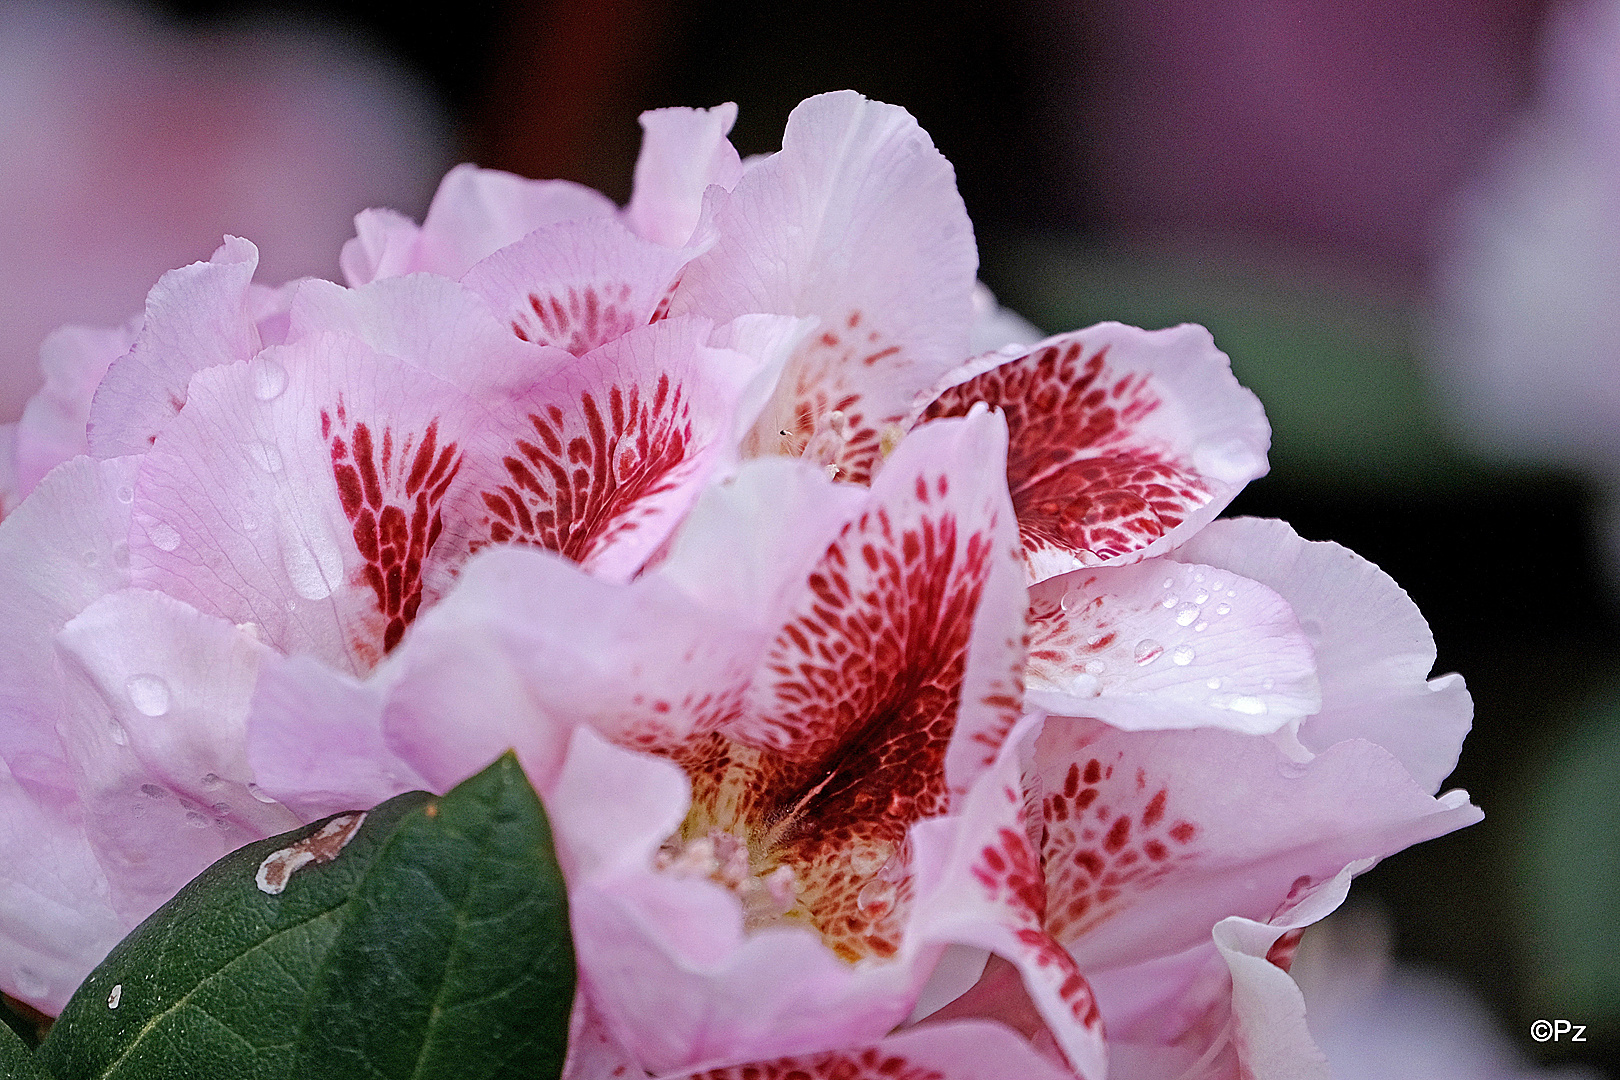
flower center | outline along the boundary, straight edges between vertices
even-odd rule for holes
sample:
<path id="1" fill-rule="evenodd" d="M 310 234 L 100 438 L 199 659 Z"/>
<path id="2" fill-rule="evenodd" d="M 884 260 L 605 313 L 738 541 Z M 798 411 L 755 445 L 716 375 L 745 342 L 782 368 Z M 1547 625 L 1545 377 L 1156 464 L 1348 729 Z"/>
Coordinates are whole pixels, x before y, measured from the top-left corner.
<path id="1" fill-rule="evenodd" d="M 752 854 L 745 840 L 726 830 L 711 828 L 707 833 L 688 840 L 676 833 L 666 840 L 655 857 L 655 868 L 679 877 L 702 877 L 723 886 L 739 898 L 743 908 L 745 930 L 751 932 L 782 921 L 798 903 L 799 885 L 796 874 L 790 866 L 779 864 L 766 869 Z"/>

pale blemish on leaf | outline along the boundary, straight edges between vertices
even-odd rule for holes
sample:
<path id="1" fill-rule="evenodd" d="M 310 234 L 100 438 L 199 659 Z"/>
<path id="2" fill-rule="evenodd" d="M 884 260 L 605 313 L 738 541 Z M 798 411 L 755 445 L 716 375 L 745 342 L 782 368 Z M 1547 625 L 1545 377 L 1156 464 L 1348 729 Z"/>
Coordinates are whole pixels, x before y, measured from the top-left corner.
<path id="1" fill-rule="evenodd" d="M 277 895 L 284 890 L 292 874 L 306 865 L 327 863 L 333 861 L 358 831 L 366 816 L 366 812 L 353 812 L 335 817 L 309 836 L 266 857 L 259 866 L 255 878 L 258 888 L 266 894 Z"/>

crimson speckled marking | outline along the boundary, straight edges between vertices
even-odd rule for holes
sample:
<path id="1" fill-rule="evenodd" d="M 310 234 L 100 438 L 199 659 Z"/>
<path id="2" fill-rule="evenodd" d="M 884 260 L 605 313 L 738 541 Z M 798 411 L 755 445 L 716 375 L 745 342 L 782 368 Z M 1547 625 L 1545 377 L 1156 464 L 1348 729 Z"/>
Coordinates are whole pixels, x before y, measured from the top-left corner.
<path id="1" fill-rule="evenodd" d="M 419 437 L 410 432 L 397 445 L 392 427 L 385 426 L 378 441 L 366 421 L 351 421 L 341 394 L 334 409 L 320 411 L 321 437 L 328 445 L 341 506 L 352 527 L 351 534 L 364 563 L 356 582 L 371 587 L 381 620 L 379 642 L 365 639 L 351 642 L 357 653 L 373 662 L 397 646 L 419 609 L 422 597 L 421 570 L 444 529 L 440 506 L 463 461 L 454 441 L 438 446 L 438 419 L 429 422 Z"/>
<path id="2" fill-rule="evenodd" d="M 639 385 L 609 387 L 604 410 L 593 393 L 582 393 L 577 411 L 552 405 L 528 415 L 530 432 L 514 440 L 513 451 L 501 460 L 510 481 L 478 492 L 485 514 L 476 525 L 486 538 L 470 545 L 473 552 L 490 543 L 521 543 L 546 548 L 582 563 L 623 534 L 637 529 L 650 510 L 645 501 L 679 486 L 694 438 L 690 407 L 682 388 L 663 373 L 645 398 Z"/>
<path id="3" fill-rule="evenodd" d="M 1060 941 L 1071 941 L 1118 909 L 1132 893 L 1147 889 L 1192 855 L 1190 846 L 1200 832 L 1195 824 L 1175 815 L 1168 786 L 1149 783 L 1144 770 L 1137 770 L 1134 780 L 1116 772 L 1119 762 L 1106 765 L 1096 757 L 1070 763 L 1061 786 L 1044 794 L 1042 859 L 1048 887 L 1047 929 Z"/>
<path id="4" fill-rule="evenodd" d="M 946 1080 L 945 1074 L 931 1068 L 912 1064 L 902 1056 L 886 1053 L 877 1047 L 855 1050 L 842 1050 L 813 1056 L 780 1058 L 774 1061 L 735 1066 L 693 1074 L 691 1080 Z"/>
<path id="5" fill-rule="evenodd" d="M 633 306 L 633 287 L 625 281 L 579 287 L 571 285 L 555 293 L 528 292 L 525 303 L 513 313 L 510 325 L 513 333 L 522 340 L 559 347 L 579 356 L 626 333 L 649 320 Z"/>
<path id="6" fill-rule="evenodd" d="M 1133 427 L 1162 404 L 1158 392 L 1148 375 L 1111 368 L 1105 347 L 1086 357 L 1080 341 L 1050 345 L 990 370 L 945 391 L 923 414 L 924 420 L 963 415 L 980 400 L 1003 411 L 1009 426 L 1008 478 L 1027 553 L 1053 548 L 1093 563 L 1144 548 L 1208 502 L 1212 493 L 1190 466 L 1163 449 L 1142 445 Z"/>
<path id="7" fill-rule="evenodd" d="M 896 497 L 849 522 L 808 575 L 808 596 L 778 635 L 765 661 L 770 698 L 747 719 L 748 744 L 722 733 L 708 734 L 668 751 L 687 771 L 693 786 L 693 809 L 685 831 L 695 836 L 717 827 L 747 838 L 756 873 L 787 865 L 799 883 L 798 901 L 787 917 L 813 925 L 835 952 L 849 960 L 896 953 L 912 887 L 905 838 L 911 823 L 948 809 L 944 756 L 955 730 L 973 618 L 990 569 L 994 523 L 973 534 L 959 535 L 956 515 L 941 503 L 950 487 L 944 474 L 918 474 L 906 498 Z"/>
<path id="8" fill-rule="evenodd" d="M 752 453 L 781 453 L 811 457 L 819 464 L 837 466 L 837 480 L 867 484 L 875 470 L 880 450 L 880 429 L 903 420 L 903 412 L 874 417 L 860 387 L 872 379 L 871 370 L 877 367 L 902 367 L 909 364 L 900 346 L 889 342 L 881 332 L 863 323 L 863 313 L 856 308 L 839 323 L 809 339 L 798 348 L 790 363 L 785 424 L 778 413 L 777 429 L 753 436 L 746 448 Z M 832 412 L 844 414 L 845 434 L 835 437 L 824 429 Z"/>

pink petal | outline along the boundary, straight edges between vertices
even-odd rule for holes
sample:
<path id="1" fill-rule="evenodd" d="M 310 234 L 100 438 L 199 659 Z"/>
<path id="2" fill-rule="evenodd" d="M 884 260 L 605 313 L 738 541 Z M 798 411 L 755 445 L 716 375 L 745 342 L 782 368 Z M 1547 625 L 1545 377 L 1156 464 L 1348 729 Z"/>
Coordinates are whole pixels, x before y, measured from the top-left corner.
<path id="1" fill-rule="evenodd" d="M 990 762 L 1018 714 L 1025 593 L 1007 559 L 1013 522 L 996 464 L 1005 452 L 1000 420 L 983 413 L 960 423 L 922 428 L 892 455 L 859 516 L 848 522 L 809 572 L 750 696 L 750 710 L 726 730 L 733 739 L 777 751 L 796 763 L 836 760 L 858 743 L 890 768 L 904 768 L 912 798 L 923 796 L 916 786 L 925 775 L 941 785 L 928 799 L 963 793 Z M 923 718 L 947 717 L 951 727 L 930 740 L 913 737 L 929 727 Z M 875 720 L 899 743 L 876 738 Z M 864 773 L 868 766 L 848 762 L 845 767 Z"/>
<path id="2" fill-rule="evenodd" d="M 977 260 L 970 223 L 955 188 L 953 171 L 909 113 L 846 91 L 811 98 L 796 108 L 787 122 L 782 151 L 745 172 L 731 193 L 709 191 L 719 242 L 687 267 L 670 310 L 699 312 L 721 322 L 752 311 L 818 317 L 819 330 L 798 349 L 776 394 L 744 448 L 748 454 L 807 453 L 820 464 L 837 464 L 847 479 L 864 480 L 876 466 L 883 429 L 904 419 L 913 398 L 967 354 Z"/>
<path id="3" fill-rule="evenodd" d="M 652 574 L 626 587 L 602 582 L 549 553 L 497 547 L 466 563 L 456 588 L 422 618 L 398 656 L 397 683 L 391 688 L 384 721 L 389 745 L 438 789 L 448 788 L 513 746 L 533 782 L 545 786 L 559 767 L 574 726 L 587 725 L 628 746 L 678 743 L 696 730 L 708 730 L 733 712 L 764 641 L 764 629 L 732 614 L 703 609 Z"/>
<path id="4" fill-rule="evenodd" d="M 660 244 L 676 248 L 688 243 L 700 217 L 705 189 L 716 184 L 728 191 L 735 187 L 742 173 L 741 159 L 727 138 L 737 116 L 736 103 L 726 103 L 711 109 L 667 108 L 642 113 L 639 120 L 645 134 L 635 169 L 633 193 L 624 215 L 637 234 Z"/>
<path id="5" fill-rule="evenodd" d="M 333 813 L 371 807 L 400 793 L 434 786 L 386 744 L 383 728 L 383 708 L 394 683 L 387 666 L 362 682 L 309 657 L 272 655 L 263 660 L 247 722 L 245 749 L 253 779 L 253 798 L 280 803 L 303 821 L 313 821 Z"/>
<path id="6" fill-rule="evenodd" d="M 220 366 L 200 373 L 191 382 L 188 404 L 141 463 L 131 561 L 137 581 L 233 622 L 254 622 L 266 642 L 285 652 L 312 654 L 351 672 L 367 671 L 400 637 L 421 602 L 423 573 L 437 546 L 447 493 L 468 453 L 461 440 L 485 427 L 483 411 L 447 384 L 414 372 L 397 360 L 377 356 L 353 339 L 331 336 L 267 351 L 249 364 Z"/>
<path id="7" fill-rule="evenodd" d="M 497 388 L 526 389 L 537 375 L 571 359 L 557 350 L 544 350 L 516 339 L 495 317 L 481 297 L 463 285 L 438 275 L 418 273 L 402 277 L 386 278 L 352 290 L 316 278 L 299 283 L 291 304 L 288 342 L 296 343 L 325 333 L 344 333 L 360 339 L 377 352 L 398 358 L 473 394 L 486 394 Z"/>
<path id="8" fill-rule="evenodd" d="M 713 472 L 731 461 L 736 407 L 758 370 L 758 360 L 733 351 L 709 348 L 704 342 L 711 329 L 705 319 L 666 319 L 618 337 L 497 406 L 493 426 L 505 443 L 487 463 L 481 460 L 464 512 L 475 551 L 487 543 L 527 543 L 558 551 L 606 579 L 627 580 L 659 549 Z"/>
<path id="9" fill-rule="evenodd" d="M 87 429 L 93 396 L 111 364 L 130 351 L 141 325 L 138 319 L 117 328 L 104 329 L 76 326 L 65 326 L 51 333 L 40 346 L 40 365 L 46 385 L 30 399 L 16 428 L 19 495 L 27 495 L 53 467 L 75 456 L 89 453 Z"/>
<path id="10" fill-rule="evenodd" d="M 258 299 L 250 294 L 249 283 L 258 264 L 258 250 L 246 240 L 229 236 L 209 261 L 165 273 L 148 295 L 145 321 L 131 351 L 111 365 L 95 394 L 89 421 L 89 444 L 94 455 L 103 458 L 145 452 L 184 404 L 192 375 L 212 366 L 248 360 L 262 347 L 257 325 Z"/>
<path id="11" fill-rule="evenodd" d="M 1038 857 L 1026 832 L 1019 764 L 1040 721 L 1030 716 L 1008 737 L 993 765 L 968 794 L 959 816 L 920 822 L 912 831 L 917 869 L 917 902 L 912 931 L 928 941 L 968 944 L 991 950 L 1018 967 L 1025 989 L 1056 1044 L 1081 1077 L 1100 1078 L 1106 1073 L 1107 1052 L 1099 1013 L 1089 985 L 1070 955 L 1046 931 L 1042 922 L 1047 902 Z"/>
<path id="12" fill-rule="evenodd" d="M 99 463 L 81 456 L 48 474 L 31 496 L 0 523 L 0 705 L 0 811 L 8 825 L 0 834 L 0 988 L 42 1009 L 57 1012 L 78 983 L 132 924 L 115 911 L 108 883 L 86 833 L 72 753 L 58 728 L 76 717 L 53 645 L 56 634 L 86 604 L 128 584 L 127 554 L 128 504 L 117 496 L 133 484 L 135 462 L 125 459 Z"/>
<path id="13" fill-rule="evenodd" d="M 401 216 L 388 211 L 367 211 L 355 219 L 359 235 L 344 246 L 342 265 L 350 285 L 358 286 L 379 278 L 426 270 L 449 278 L 459 278 L 478 261 L 544 225 L 617 213 L 614 203 L 588 188 L 566 181 L 536 181 L 463 163 L 446 174 L 419 229 Z"/>
<path id="14" fill-rule="evenodd" d="M 1336 744 L 1306 763 L 1293 762 L 1267 740 L 1221 730 L 1120 732 L 1094 721 L 1052 719 L 1037 742 L 1035 789 L 1045 818 L 1044 862 L 1048 889 L 1047 928 L 1068 947 L 1085 970 L 1097 970 L 1178 952 L 1204 939 L 1215 922 L 1229 914 L 1268 920 L 1292 893 L 1334 877 L 1357 859 L 1375 859 L 1479 820 L 1480 814 L 1461 791 L 1436 800 L 1414 783 L 1397 760 L 1371 743 L 1356 740 Z"/>
<path id="15" fill-rule="evenodd" d="M 923 398 L 922 419 L 963 414 L 978 401 L 1006 411 L 1010 434 L 1008 480 L 1018 512 L 1031 580 L 1036 581 L 1084 566 L 1128 563 L 1169 551 L 1214 518 L 1248 481 L 1265 473 L 1269 429 L 1257 399 L 1233 379 L 1228 361 L 1202 327 L 1188 326 L 1150 332 L 1111 323 L 1051 338 L 1015 358 L 998 352 L 978 358 L 949 375 L 932 401 Z"/>
<path id="16" fill-rule="evenodd" d="M 699 1071 L 688 1074 L 682 1080 L 833 1080 L 1005 1080 L 1008 1076 L 1026 1080 L 1073 1080 L 1075 1073 L 1037 1053 L 1013 1031 L 997 1023 L 967 1021 L 904 1031 L 877 1042 L 822 1054 L 800 1056 Z"/>
<path id="17" fill-rule="evenodd" d="M 502 324 L 521 340 L 557 346 L 579 356 L 658 317 L 681 268 L 700 249 L 664 247 L 639 237 L 612 218 L 594 218 L 545 226 L 474 265 L 461 280 L 483 297 Z"/>
<path id="18" fill-rule="evenodd" d="M 1322 708 L 1312 649 L 1289 603 L 1266 586 L 1214 567 L 1156 558 L 1129 566 L 1092 568 L 1049 579 L 1031 589 L 1030 659 L 1025 673 L 1028 702 L 1057 715 L 1097 717 L 1124 731 L 1215 726 L 1252 734 L 1270 733 Z"/>
<path id="19" fill-rule="evenodd" d="M 1396 756 L 1425 790 L 1435 792 L 1454 768 L 1463 738 L 1471 726 L 1472 702 L 1460 675 L 1428 678 L 1437 656 L 1431 632 L 1417 607 L 1400 587 L 1377 567 L 1335 543 L 1304 541 L 1284 522 L 1240 519 L 1216 522 L 1189 543 L 1177 556 L 1208 562 L 1261 581 L 1280 593 L 1295 611 L 1314 650 L 1325 706 L 1300 727 L 1299 738 L 1309 749 L 1320 750 L 1346 738 L 1368 738 Z"/>
<path id="20" fill-rule="evenodd" d="M 1040 341 L 1046 335 L 1018 314 L 999 305 L 994 296 L 982 282 L 976 282 L 973 293 L 974 318 L 971 331 L 969 355 L 976 356 L 1009 347 L 1030 346 Z M 1028 352 L 1027 348 L 1019 348 L 1018 353 Z"/>
<path id="21" fill-rule="evenodd" d="M 744 936 L 741 910 L 734 895 L 707 880 L 678 877 L 650 869 L 659 844 L 679 826 L 688 806 L 686 778 L 666 761 L 608 745 L 586 728 L 578 730 L 562 774 L 543 792 L 570 878 L 570 904 L 583 980 L 615 1037 L 645 1067 L 662 1073 L 711 1061 L 743 1061 L 822 1052 L 881 1038 L 907 1012 L 922 974 L 913 962 L 855 966 L 837 959 L 813 931 L 775 927 Z M 602 791 L 619 793 L 604 805 Z"/>

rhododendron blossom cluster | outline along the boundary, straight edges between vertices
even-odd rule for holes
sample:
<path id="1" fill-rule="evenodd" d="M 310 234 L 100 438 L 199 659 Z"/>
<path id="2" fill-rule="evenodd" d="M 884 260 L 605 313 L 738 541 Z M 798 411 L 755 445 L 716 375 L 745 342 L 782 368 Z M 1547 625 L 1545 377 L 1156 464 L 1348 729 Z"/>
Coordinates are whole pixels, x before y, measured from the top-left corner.
<path id="1" fill-rule="evenodd" d="M 422 225 L 383 209 L 364 212 L 341 260 L 349 282 L 254 283 L 255 247 L 230 237 L 211 260 L 165 274 L 135 331 L 54 337 L 56 379 L 9 437 L 16 477 L 0 527 L 0 803 L 0 987 L 51 1013 L 117 940 L 217 857 L 249 841 L 418 788 L 444 792 L 512 747 L 547 806 L 568 888 L 580 980 L 566 1076 L 1112 1077 L 1325 1076 L 1288 966 L 1301 929 L 1337 906 L 1354 875 L 1390 853 L 1479 819 L 1462 791 L 1434 797 L 1455 761 L 1472 709 L 1459 677 L 1431 678 L 1433 639 L 1410 599 L 1372 564 L 1271 521 L 1214 518 L 1265 465 L 1269 427 L 1202 328 L 1144 331 L 1111 323 L 1040 340 L 977 285 L 975 241 L 949 166 L 907 112 L 846 92 L 806 100 L 790 117 L 780 153 L 743 162 L 727 139 L 735 107 L 651 112 L 627 208 L 580 187 L 461 167 L 448 174 Z"/>

